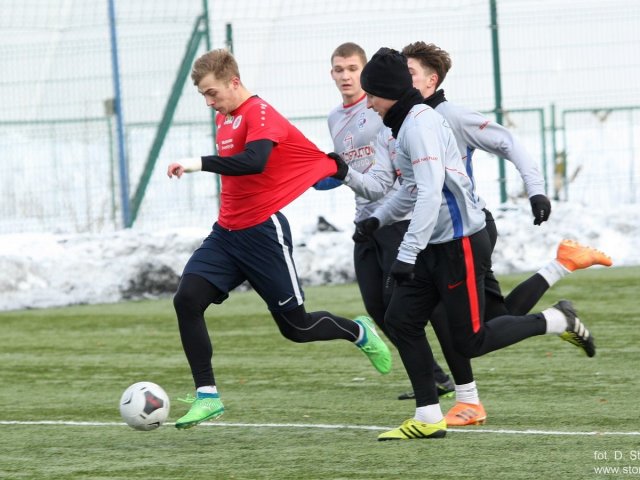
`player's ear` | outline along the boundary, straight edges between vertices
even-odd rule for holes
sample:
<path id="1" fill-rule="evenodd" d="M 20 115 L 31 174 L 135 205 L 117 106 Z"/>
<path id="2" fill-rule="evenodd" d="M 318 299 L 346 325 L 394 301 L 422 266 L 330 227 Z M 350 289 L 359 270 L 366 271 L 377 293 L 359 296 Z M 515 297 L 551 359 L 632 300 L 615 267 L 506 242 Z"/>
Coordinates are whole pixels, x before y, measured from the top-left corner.
<path id="1" fill-rule="evenodd" d="M 431 76 L 432 81 L 432 85 L 438 85 L 439 81 L 439 77 L 437 73 L 435 71 Z"/>

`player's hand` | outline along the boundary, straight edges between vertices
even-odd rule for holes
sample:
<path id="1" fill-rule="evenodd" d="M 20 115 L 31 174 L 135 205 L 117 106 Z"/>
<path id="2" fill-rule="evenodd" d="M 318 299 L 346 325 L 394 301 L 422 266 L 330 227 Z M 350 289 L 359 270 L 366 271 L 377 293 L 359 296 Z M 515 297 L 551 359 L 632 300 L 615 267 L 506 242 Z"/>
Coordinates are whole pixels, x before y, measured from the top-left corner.
<path id="1" fill-rule="evenodd" d="M 413 280 L 415 276 L 414 273 L 414 264 L 410 264 L 396 259 L 392 265 L 390 272 L 390 276 L 400 285 L 407 283 Z"/>
<path id="2" fill-rule="evenodd" d="M 356 243 L 363 243 L 369 240 L 371 236 L 378 228 L 380 223 L 378 218 L 374 217 L 370 217 L 356 223 L 356 228 L 352 238 Z"/>
<path id="3" fill-rule="evenodd" d="M 202 170 L 202 161 L 201 157 L 197 157 L 193 158 L 185 158 L 178 161 L 170 164 L 167 170 L 167 174 L 170 179 L 174 176 L 179 178 L 185 173 L 200 171 Z"/>
<path id="4" fill-rule="evenodd" d="M 539 225 L 543 222 L 548 220 L 551 212 L 551 204 L 549 200 L 545 195 L 539 194 L 540 195 L 535 195 L 530 198 L 531 207 L 534 218 L 533 225 Z"/>
<path id="5" fill-rule="evenodd" d="M 348 172 L 349 167 L 339 154 L 333 152 L 326 154 L 333 160 L 334 160 L 337 166 L 337 170 L 336 174 L 335 174 L 330 177 L 340 180 L 344 180 Z"/>
<path id="6" fill-rule="evenodd" d="M 178 179 L 182 176 L 185 171 L 183 165 L 177 162 L 174 162 L 169 165 L 167 170 L 167 174 L 169 178 L 171 178 L 175 175 Z"/>

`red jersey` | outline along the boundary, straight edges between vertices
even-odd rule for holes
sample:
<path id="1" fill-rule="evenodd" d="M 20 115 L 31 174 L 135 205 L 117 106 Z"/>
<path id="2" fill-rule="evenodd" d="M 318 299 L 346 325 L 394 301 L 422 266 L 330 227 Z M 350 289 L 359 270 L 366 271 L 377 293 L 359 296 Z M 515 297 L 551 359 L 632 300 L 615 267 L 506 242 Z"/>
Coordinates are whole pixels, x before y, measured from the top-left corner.
<path id="1" fill-rule="evenodd" d="M 271 140 L 275 144 L 262 173 L 237 176 L 221 175 L 221 202 L 218 223 L 224 228 L 231 230 L 248 228 L 266 221 L 269 217 L 289 204 L 319 180 L 336 173 L 337 169 L 336 163 L 320 150 L 286 119 L 261 98 L 253 95 L 229 115 L 216 115 L 218 156 L 224 157 L 241 153 L 248 142 L 259 140 Z"/>

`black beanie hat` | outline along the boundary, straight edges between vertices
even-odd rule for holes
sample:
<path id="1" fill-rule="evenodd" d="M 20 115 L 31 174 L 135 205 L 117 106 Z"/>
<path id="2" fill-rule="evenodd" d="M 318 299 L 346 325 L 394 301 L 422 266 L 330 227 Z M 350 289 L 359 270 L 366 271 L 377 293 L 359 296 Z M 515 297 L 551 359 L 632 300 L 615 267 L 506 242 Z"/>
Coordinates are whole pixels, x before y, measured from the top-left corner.
<path id="1" fill-rule="evenodd" d="M 398 100 L 408 89 L 412 88 L 412 78 L 408 69 L 406 57 L 399 52 L 393 49 L 383 47 L 378 50 L 364 67 L 361 73 L 360 79 L 363 90 L 368 93 L 375 96 L 387 99 Z"/>

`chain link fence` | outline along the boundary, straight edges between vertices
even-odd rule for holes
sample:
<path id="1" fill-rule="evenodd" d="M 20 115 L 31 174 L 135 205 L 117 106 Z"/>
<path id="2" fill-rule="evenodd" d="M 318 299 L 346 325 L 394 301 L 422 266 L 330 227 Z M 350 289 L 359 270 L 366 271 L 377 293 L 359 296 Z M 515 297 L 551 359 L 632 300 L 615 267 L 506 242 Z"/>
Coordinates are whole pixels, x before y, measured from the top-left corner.
<path id="1" fill-rule="evenodd" d="M 491 41 L 489 0 L 375 1 L 369 2 L 256 0 L 231 2 L 225 1 L 115 0 L 127 165 L 131 192 L 137 186 L 197 17 L 208 9 L 211 48 L 231 46 L 239 62 L 244 85 L 280 110 L 323 150 L 332 150 L 325 117 L 341 99 L 329 75 L 331 51 L 340 43 L 354 40 L 371 55 L 381 46 L 400 48 L 419 39 L 437 44 L 451 53 L 454 65 L 443 86 L 451 100 L 488 113 L 494 109 L 493 47 Z M 123 227 L 115 128 L 111 104 L 114 95 L 107 0 L 4 0 L 0 8 L 0 90 L 3 100 L 0 106 L 0 233 L 35 232 L 99 232 Z M 640 76 L 640 4 L 632 0 L 596 1 L 507 0 L 497 2 L 500 48 L 502 97 L 505 124 L 514 130 L 537 160 L 548 181 L 549 195 L 561 200 L 602 206 L 638 202 L 640 135 L 640 91 L 635 80 Z M 191 175 L 172 183 L 165 176 L 166 165 L 176 158 L 212 153 L 213 145 L 211 115 L 195 88 L 187 80 L 148 186 L 134 227 L 154 229 L 210 225 L 217 215 L 217 185 L 214 175 Z M 307 222 L 321 215 L 329 219 L 353 214 L 353 194 L 346 188 L 325 192 L 308 191 L 286 211 L 292 222 Z M 479 192 L 494 207 L 501 201 L 497 159 L 479 154 L 475 166 Z M 507 196 L 520 197 L 524 189 L 515 169 L 507 162 Z M 197 54 L 207 50 L 203 42 Z"/>

